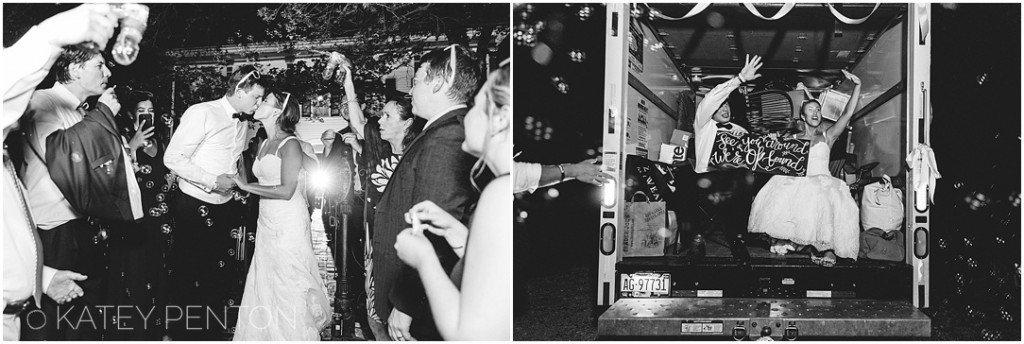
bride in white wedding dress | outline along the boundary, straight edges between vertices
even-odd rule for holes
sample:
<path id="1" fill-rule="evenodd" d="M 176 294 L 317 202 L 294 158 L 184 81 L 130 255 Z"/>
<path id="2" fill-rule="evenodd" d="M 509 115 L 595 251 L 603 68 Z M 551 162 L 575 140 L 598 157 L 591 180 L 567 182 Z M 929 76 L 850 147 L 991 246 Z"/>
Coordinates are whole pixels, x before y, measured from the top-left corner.
<path id="1" fill-rule="evenodd" d="M 331 318 L 332 310 L 326 295 L 324 283 L 320 277 L 311 239 L 310 220 L 304 193 L 304 177 L 300 170 L 305 157 L 294 133 L 300 115 L 298 105 L 290 100 L 290 95 L 270 92 L 253 117 L 262 122 L 269 136 L 260 147 L 252 170 L 260 183 L 250 184 L 236 176 L 235 180 L 241 190 L 260 196 L 256 244 L 243 295 L 234 340 L 263 341 L 295 340 L 318 341 L 320 330 L 327 326 Z"/>

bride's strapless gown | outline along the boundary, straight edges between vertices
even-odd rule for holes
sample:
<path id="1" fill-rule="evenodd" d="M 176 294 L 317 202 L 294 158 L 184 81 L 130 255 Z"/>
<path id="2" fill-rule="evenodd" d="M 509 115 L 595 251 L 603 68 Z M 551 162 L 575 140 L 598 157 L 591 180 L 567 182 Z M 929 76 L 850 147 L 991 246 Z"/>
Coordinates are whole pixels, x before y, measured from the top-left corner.
<path id="1" fill-rule="evenodd" d="M 830 147 L 825 141 L 819 141 L 810 147 L 806 177 L 801 177 L 777 175 L 772 177 L 756 196 L 752 206 L 748 226 L 750 232 L 759 233 L 766 233 L 773 238 L 790 240 L 798 244 L 814 246 L 819 251 L 833 250 L 838 257 L 853 259 L 857 259 L 859 250 L 860 236 L 859 208 L 853 198 L 846 182 L 832 176 L 828 168 Z"/>
<path id="2" fill-rule="evenodd" d="M 237 324 L 234 340 L 279 341 L 284 340 L 319 341 L 320 331 L 330 323 L 332 310 L 325 292 L 325 285 L 320 275 L 311 240 L 310 217 L 303 192 L 305 180 L 300 174 L 298 186 L 292 198 L 285 200 L 260 199 L 259 213 L 254 255 L 248 273 Z M 281 160 L 276 154 L 268 154 L 254 161 L 253 170 L 261 185 L 279 185 Z M 295 138 L 291 137 L 282 141 L 277 150 L 286 142 Z"/>

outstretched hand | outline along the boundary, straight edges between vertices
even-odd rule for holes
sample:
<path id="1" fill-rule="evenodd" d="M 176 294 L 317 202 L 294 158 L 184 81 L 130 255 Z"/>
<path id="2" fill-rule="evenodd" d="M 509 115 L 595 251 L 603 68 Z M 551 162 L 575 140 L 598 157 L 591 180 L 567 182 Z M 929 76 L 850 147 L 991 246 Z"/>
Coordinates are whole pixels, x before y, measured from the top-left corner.
<path id="1" fill-rule="evenodd" d="M 758 69 L 762 67 L 761 57 L 755 54 L 752 58 L 748 53 L 745 58 L 746 61 L 744 66 L 738 76 L 742 81 L 747 82 L 752 81 L 762 76 L 757 73 Z"/>
<path id="2" fill-rule="evenodd" d="M 582 182 L 600 186 L 605 182 L 612 179 L 611 176 L 601 171 L 600 158 L 594 158 L 581 161 L 577 163 L 563 165 L 566 175 L 570 178 L 574 178 Z"/>
<path id="3" fill-rule="evenodd" d="M 861 80 L 855 75 L 846 70 L 841 70 L 845 77 L 856 85 L 861 85 Z"/>
<path id="4" fill-rule="evenodd" d="M 87 280 L 87 276 L 68 270 L 60 270 L 55 273 L 49 285 L 46 290 L 46 295 L 59 304 L 62 304 L 84 295 L 84 290 L 74 282 Z"/>

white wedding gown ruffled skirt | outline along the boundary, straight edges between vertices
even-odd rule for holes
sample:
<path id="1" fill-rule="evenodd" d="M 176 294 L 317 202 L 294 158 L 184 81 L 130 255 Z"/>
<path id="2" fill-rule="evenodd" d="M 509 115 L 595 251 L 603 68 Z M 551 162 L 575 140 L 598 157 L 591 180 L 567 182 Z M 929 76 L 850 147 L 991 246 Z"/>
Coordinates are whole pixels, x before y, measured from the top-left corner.
<path id="1" fill-rule="evenodd" d="M 300 176 L 299 184 L 293 197 L 287 200 L 260 199 L 259 214 L 254 254 L 248 273 L 233 340 L 260 341 L 274 341 L 289 340 L 320 341 L 320 331 L 328 325 L 331 320 L 332 311 L 314 254 L 310 228 L 310 218 L 304 193 L 304 177 Z M 254 162 L 253 170 L 261 185 L 279 185 L 281 159 L 274 155 L 268 154 Z"/>
<path id="2" fill-rule="evenodd" d="M 748 226 L 750 233 L 765 233 L 774 238 L 786 239 L 801 245 L 811 245 L 820 251 L 833 250 L 838 257 L 853 259 L 857 259 L 860 240 L 859 208 L 853 198 L 848 185 L 840 179 L 832 177 L 828 169 L 829 145 L 819 141 L 810 148 L 807 177 L 798 177 L 777 175 L 772 177 L 756 196 L 752 206 Z"/>

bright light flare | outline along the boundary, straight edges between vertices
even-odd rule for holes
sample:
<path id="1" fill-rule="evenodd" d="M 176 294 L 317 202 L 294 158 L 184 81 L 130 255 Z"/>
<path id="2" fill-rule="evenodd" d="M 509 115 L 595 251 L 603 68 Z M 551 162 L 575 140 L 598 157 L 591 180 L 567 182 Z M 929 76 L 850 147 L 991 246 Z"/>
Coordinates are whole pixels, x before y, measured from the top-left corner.
<path id="1" fill-rule="evenodd" d="M 330 180 L 329 176 L 324 170 L 319 170 L 311 174 L 310 179 L 312 185 L 318 190 L 325 190 L 330 184 Z"/>
<path id="2" fill-rule="evenodd" d="M 612 178 L 605 181 L 602 186 L 602 205 L 606 208 L 612 208 L 616 204 L 617 192 L 617 184 L 616 179 Z"/>

